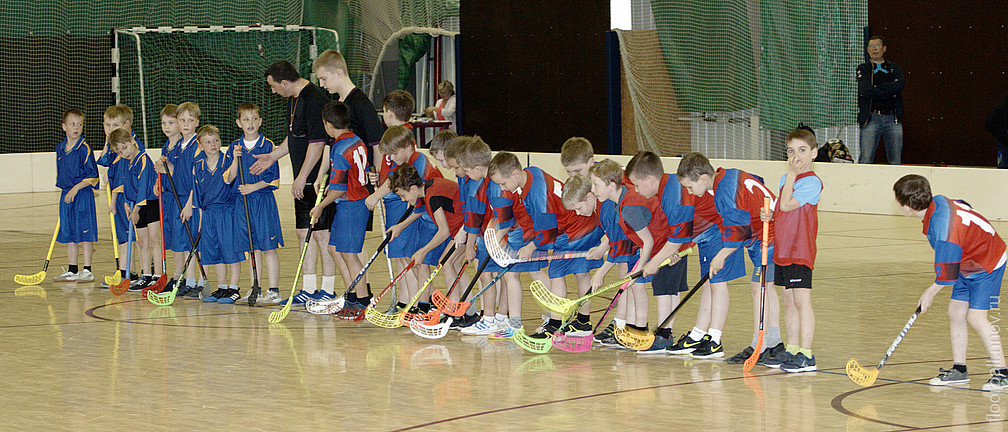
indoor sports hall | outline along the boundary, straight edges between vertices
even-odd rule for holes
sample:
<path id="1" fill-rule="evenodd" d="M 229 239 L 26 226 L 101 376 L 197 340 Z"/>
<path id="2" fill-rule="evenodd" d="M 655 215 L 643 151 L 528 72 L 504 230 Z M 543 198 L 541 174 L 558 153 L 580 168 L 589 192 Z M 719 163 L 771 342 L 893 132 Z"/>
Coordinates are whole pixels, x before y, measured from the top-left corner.
<path id="1" fill-rule="evenodd" d="M 1008 238 L 1008 171 L 999 170 L 998 134 L 985 128 L 1007 90 L 1005 8 L 969 7 L 939 13 L 931 3 L 842 2 L 819 0 L 802 3 L 639 0 L 483 3 L 460 0 L 254 1 L 240 3 L 105 1 L 67 3 L 48 0 L 7 8 L 0 30 L 5 72 L 0 94 L 0 173 L 0 344 L 7 373 L 0 430 L 581 430 L 795 430 L 802 431 L 1005 430 L 1007 394 L 982 390 L 995 367 L 976 332 L 968 328 L 968 384 L 935 386 L 928 383 L 952 362 L 948 288 L 939 292 L 928 311 L 917 313 L 919 298 L 942 272 L 920 219 L 903 216 L 892 185 L 908 173 L 927 177 L 933 193 L 961 200 L 986 219 L 962 219 L 1000 239 Z M 65 110 L 82 111 L 82 135 L 98 159 L 106 143 L 106 108 L 123 104 L 132 108 L 132 131 L 150 159 L 162 163 L 164 105 L 194 101 L 202 110 L 199 123 L 218 125 L 223 146 L 244 132 L 234 112 L 243 101 L 258 104 L 262 134 L 278 144 L 295 134 L 296 99 L 272 90 L 267 68 L 281 59 L 324 90 L 311 65 L 327 49 L 342 53 L 347 73 L 386 124 L 385 95 L 403 89 L 415 98 L 408 122 L 420 157 L 435 162 L 428 145 L 442 129 L 481 137 L 495 153 L 512 152 L 523 167 L 536 167 L 562 182 L 570 177 L 560 158 L 561 145 L 570 137 L 585 136 L 593 146 L 595 163 L 610 158 L 623 167 L 639 151 L 655 152 L 673 179 L 684 154 L 703 152 L 715 168 L 738 168 L 763 180 L 775 196 L 789 167 L 785 139 L 800 123 L 813 130 L 824 158 L 811 165 L 822 183 L 813 285 L 816 371 L 797 373 L 724 361 L 754 337 L 754 299 L 746 277 L 728 283 L 730 303 L 722 340 L 725 357 L 705 359 L 601 345 L 589 337 L 581 347 L 564 346 L 555 335 L 545 345 L 449 331 L 447 308 L 426 323 L 390 309 L 402 295 L 393 291 L 357 314 L 338 313 L 344 303 L 316 314 L 303 304 L 267 303 L 265 284 L 259 301 L 249 302 L 251 262 L 240 263 L 240 300 L 228 305 L 178 296 L 164 280 L 174 279 L 175 252 L 166 251 L 165 279 L 142 292 L 115 271 L 119 261 L 140 261 L 138 252 L 120 256 L 111 235 L 109 173 L 100 165 L 93 189 L 97 229 L 89 281 L 56 281 L 69 270 L 67 246 L 56 240 L 62 222 L 57 155 L 68 137 Z M 856 72 L 879 35 L 885 35 L 885 58 L 899 64 L 906 77 L 902 162 L 894 165 L 884 143 L 864 162 Z M 274 197 L 285 242 L 278 252 L 280 296 L 286 301 L 305 285 L 292 191 L 297 175 L 286 157 L 279 159 Z M 374 294 L 404 286 L 384 248 L 383 218 L 376 212 L 363 244 L 364 273 Z M 671 318 L 674 337 L 689 333 L 698 314 L 699 258 L 692 252 L 685 256 L 689 289 Z M 529 336 L 544 323 L 548 310 L 532 292 L 533 279 L 524 272 L 521 322 Z M 605 328 L 617 289 L 590 299 L 592 332 Z M 433 292 L 470 291 L 437 275 L 418 284 Z M 1003 316 L 995 298 L 986 318 L 1000 336 Z M 457 111 L 447 116 L 443 81 L 453 84 Z M 243 224 L 263 216 L 243 208 L 238 197 L 234 221 Z M 649 301 L 649 332 L 664 318 Z M 896 116 L 898 109 L 874 106 L 871 113 Z M 615 288 L 620 277 L 610 271 L 602 284 Z M 987 51 L 963 53 L 965 40 Z M 455 182 L 451 168 L 440 166 L 441 176 Z M 578 299 L 572 274 L 567 299 Z M 477 265 L 467 264 L 465 281 L 475 274 Z M 348 288 L 337 276 L 335 294 Z"/>

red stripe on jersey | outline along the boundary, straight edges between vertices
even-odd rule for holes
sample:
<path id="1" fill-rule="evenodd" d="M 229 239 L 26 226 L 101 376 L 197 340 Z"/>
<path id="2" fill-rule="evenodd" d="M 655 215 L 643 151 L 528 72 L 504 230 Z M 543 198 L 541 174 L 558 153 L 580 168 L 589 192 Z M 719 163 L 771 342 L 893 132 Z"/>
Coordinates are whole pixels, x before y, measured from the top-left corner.
<path id="1" fill-rule="evenodd" d="M 450 233 L 453 237 L 461 228 L 463 223 L 463 216 L 462 203 L 459 192 L 458 184 L 453 181 L 442 178 L 435 178 L 430 181 L 430 184 L 425 187 L 425 193 L 424 198 L 426 210 L 431 219 L 435 221 L 434 216 L 434 210 L 430 204 L 432 198 L 439 197 L 451 200 L 452 204 L 452 211 L 444 210 L 444 214 L 449 226 Z"/>

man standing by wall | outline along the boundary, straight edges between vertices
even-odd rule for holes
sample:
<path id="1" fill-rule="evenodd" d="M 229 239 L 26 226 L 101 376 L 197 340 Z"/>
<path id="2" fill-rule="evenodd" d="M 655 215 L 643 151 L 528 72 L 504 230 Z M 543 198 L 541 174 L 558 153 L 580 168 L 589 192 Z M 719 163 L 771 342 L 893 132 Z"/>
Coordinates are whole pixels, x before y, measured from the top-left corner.
<path id="1" fill-rule="evenodd" d="M 856 72 L 858 85 L 858 104 L 859 108 L 858 121 L 860 128 L 860 148 L 859 163 L 872 163 L 880 136 L 884 139 L 888 164 L 900 165 L 903 139 L 903 122 L 904 112 L 901 92 L 905 85 L 905 77 L 897 64 L 884 59 L 886 47 L 882 38 L 874 35 L 868 42 L 867 49 L 869 60 L 858 67 Z"/>

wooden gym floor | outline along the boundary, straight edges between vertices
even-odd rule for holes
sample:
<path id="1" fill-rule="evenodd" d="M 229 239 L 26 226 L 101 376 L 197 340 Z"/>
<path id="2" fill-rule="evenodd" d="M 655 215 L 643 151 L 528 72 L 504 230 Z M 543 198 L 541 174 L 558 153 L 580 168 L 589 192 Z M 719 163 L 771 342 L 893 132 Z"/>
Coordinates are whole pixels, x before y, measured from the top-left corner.
<path id="1" fill-rule="evenodd" d="M 668 356 L 648 356 L 598 347 L 580 355 L 555 350 L 536 356 L 511 344 L 451 333 L 441 340 L 421 339 L 405 329 L 385 330 L 363 322 L 352 324 L 294 309 L 284 322 L 270 327 L 266 317 L 279 306 L 216 305 L 183 299 L 159 309 L 132 293 L 117 297 L 97 284 L 113 267 L 107 219 L 99 216 L 100 242 L 95 249 L 95 283 L 57 283 L 50 280 L 66 264 L 65 247 L 57 243 L 46 281 L 36 287 L 18 287 L 12 276 L 40 271 L 56 217 L 56 193 L 0 195 L 0 251 L 0 353 L 7 383 L 0 397 L 2 430 L 493 430 L 640 430 L 658 428 L 725 430 L 1003 430 L 1008 399 L 978 390 L 989 374 L 984 349 L 972 332 L 968 355 L 972 380 L 968 387 L 937 389 L 925 382 L 951 363 L 947 315 L 948 289 L 939 296 L 934 308 L 919 318 L 871 388 L 859 388 L 844 375 L 844 365 L 852 356 L 868 367 L 877 362 L 912 313 L 921 292 L 932 282 L 931 251 L 916 219 L 821 212 L 813 297 L 818 322 L 814 346 L 819 372 L 791 375 L 757 365 L 754 379 L 743 379 L 740 366 Z M 752 306 L 746 282 L 732 283 L 732 307 L 723 341 L 727 355 L 733 355 L 750 342 Z M 278 191 L 287 246 L 281 250 L 281 292 L 289 292 L 298 253 L 290 197 Z M 523 308 L 526 328 L 538 326 L 542 309 L 526 294 Z M 677 335 L 691 328 L 697 310 L 693 303 L 676 320 Z M 372 268 L 373 287 L 389 282 L 384 259 Z M 369 233 L 365 248 L 370 253 L 379 241 L 377 234 Z M 690 257 L 690 281 L 699 279 L 696 258 Z M 95 194 L 100 213 L 106 208 L 104 194 Z M 1008 233 L 1008 224 L 994 223 L 1001 234 Z M 993 310 L 990 319 L 1001 320 L 1001 311 Z"/>

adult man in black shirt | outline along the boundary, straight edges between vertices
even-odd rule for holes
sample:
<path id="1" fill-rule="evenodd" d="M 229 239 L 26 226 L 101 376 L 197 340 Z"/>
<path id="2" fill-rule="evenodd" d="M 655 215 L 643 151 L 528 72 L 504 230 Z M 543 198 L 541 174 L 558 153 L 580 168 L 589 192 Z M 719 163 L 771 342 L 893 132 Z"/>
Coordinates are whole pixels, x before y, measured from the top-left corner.
<path id="1" fill-rule="evenodd" d="M 903 103 L 901 92 L 905 85 L 905 77 L 897 64 L 884 59 L 886 48 L 881 36 L 873 36 L 869 41 L 867 48 L 869 61 L 859 66 L 856 71 L 858 86 L 858 103 L 859 107 L 858 122 L 860 129 L 860 148 L 859 163 L 872 163 L 880 136 L 884 137 L 888 163 L 896 165 L 901 164 L 901 158 L 903 135 Z"/>
<path id="2" fill-rule="evenodd" d="M 304 242 L 311 221 L 308 213 L 315 206 L 317 190 L 315 183 L 320 180 L 329 164 L 322 165 L 322 157 L 328 137 L 323 126 L 321 112 L 330 99 L 320 88 L 300 76 L 295 68 L 288 61 L 277 61 L 266 70 L 265 77 L 273 92 L 288 99 L 289 126 L 285 140 L 269 154 L 255 156 L 259 159 L 250 168 L 250 173 L 257 174 L 263 171 L 284 156 L 289 154 L 295 178 L 291 190 L 294 200 L 296 229 L 300 242 Z M 303 290 L 294 297 L 294 304 L 303 303 L 309 299 L 332 299 L 335 279 L 335 263 L 328 252 L 329 230 L 333 220 L 334 210 L 331 204 L 315 224 L 311 241 L 305 254 L 303 266 Z M 315 262 L 317 257 L 321 257 L 323 270 L 322 291 L 316 291 Z"/>

